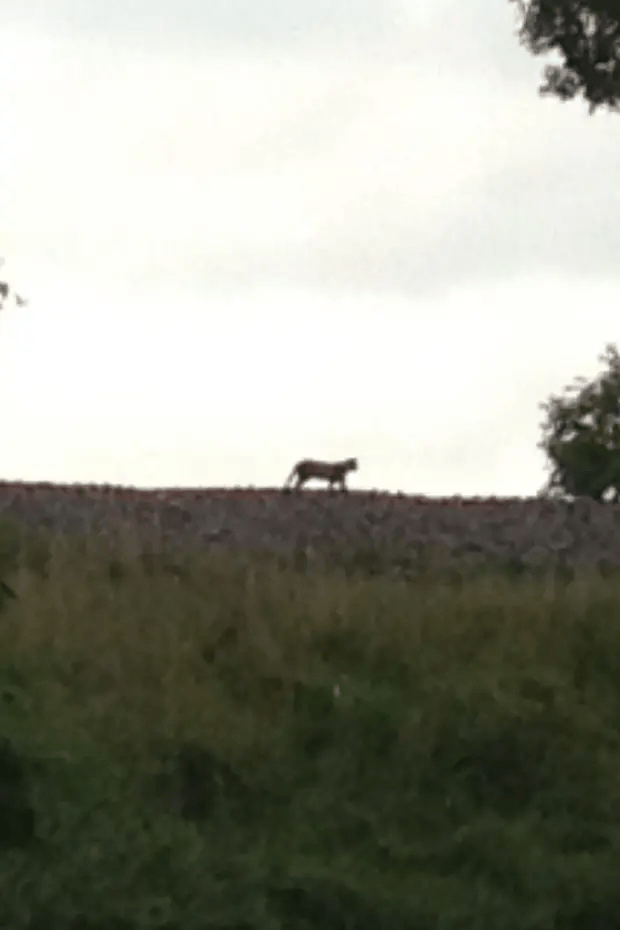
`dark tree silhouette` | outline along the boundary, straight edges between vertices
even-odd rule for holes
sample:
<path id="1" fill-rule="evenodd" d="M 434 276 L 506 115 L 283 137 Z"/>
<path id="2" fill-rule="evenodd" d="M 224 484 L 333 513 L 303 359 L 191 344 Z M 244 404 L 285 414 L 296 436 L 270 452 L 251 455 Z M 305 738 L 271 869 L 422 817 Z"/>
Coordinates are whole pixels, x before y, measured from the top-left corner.
<path id="1" fill-rule="evenodd" d="M 558 64 L 548 64 L 544 70 L 544 82 L 538 90 L 543 95 L 553 95 L 564 101 L 581 96 L 588 102 L 590 114 L 603 105 L 613 110 L 620 109 L 620 0 L 509 0 L 517 4 L 520 20 L 518 33 L 521 43 L 534 55 L 556 54 L 560 60 Z"/>
<path id="2" fill-rule="evenodd" d="M 540 493 L 590 497 L 598 501 L 610 498 L 615 501 L 620 495 L 620 356 L 615 345 L 608 344 L 600 360 L 607 363 L 609 369 L 589 383 L 583 378 L 576 379 L 576 383 L 566 388 L 567 397 L 551 396 L 546 403 L 540 405 L 548 414 L 543 426 L 543 440 L 538 444 L 546 453 L 551 463 L 551 476 Z"/>
<path id="3" fill-rule="evenodd" d="M 5 281 L 0 281 L 0 310 L 3 309 L 6 302 L 10 296 L 12 294 L 17 306 L 24 306 L 27 304 L 27 300 L 15 292 L 11 287 L 9 283 Z M 4 264 L 4 260 L 0 258 L 0 266 Z"/>

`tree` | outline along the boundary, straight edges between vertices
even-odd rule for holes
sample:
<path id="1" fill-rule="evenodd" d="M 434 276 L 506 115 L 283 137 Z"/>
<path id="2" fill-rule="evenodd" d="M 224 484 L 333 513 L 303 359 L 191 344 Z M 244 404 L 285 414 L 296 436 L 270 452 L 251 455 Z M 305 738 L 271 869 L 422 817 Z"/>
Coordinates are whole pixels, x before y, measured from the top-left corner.
<path id="1" fill-rule="evenodd" d="M 23 306 L 27 304 L 27 301 L 12 289 L 8 282 L 4 281 L 0 281 L 0 311 L 4 308 L 5 303 L 12 292 L 17 306 Z M 4 264 L 4 259 L 0 259 L 0 266 Z"/>
<path id="2" fill-rule="evenodd" d="M 518 5 L 520 23 L 518 33 L 521 43 L 535 56 L 556 52 L 561 60 L 560 64 L 546 66 L 544 70 L 544 82 L 538 90 L 543 95 L 554 95 L 564 102 L 581 95 L 588 102 L 590 114 L 603 105 L 614 111 L 620 109 L 620 0 L 510 0 Z"/>
<path id="3" fill-rule="evenodd" d="M 570 396 L 561 397 L 552 395 L 547 402 L 539 405 L 548 415 L 543 425 L 543 440 L 537 445 L 546 452 L 551 464 L 551 476 L 541 492 L 555 496 L 558 492 L 574 496 L 585 496 L 601 501 L 610 497 L 615 501 L 620 495 L 620 355 L 616 346 L 609 343 L 599 361 L 608 363 L 608 370 L 589 383 L 582 377 L 565 389 Z"/>

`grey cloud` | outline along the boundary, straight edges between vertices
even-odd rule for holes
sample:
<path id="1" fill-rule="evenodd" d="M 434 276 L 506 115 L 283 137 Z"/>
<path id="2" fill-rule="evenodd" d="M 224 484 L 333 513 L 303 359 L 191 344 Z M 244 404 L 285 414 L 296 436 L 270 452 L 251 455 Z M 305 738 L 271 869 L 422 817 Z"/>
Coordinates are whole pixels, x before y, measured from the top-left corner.
<path id="1" fill-rule="evenodd" d="M 379 235 L 369 228 L 341 230 L 336 238 L 318 235 L 303 246 L 277 247 L 247 246 L 209 256 L 190 249 L 170 257 L 170 261 L 156 271 L 155 277 L 182 280 L 204 292 L 233 292 L 258 285 L 324 290 L 334 293 L 388 295 L 419 299 L 482 281 L 489 282 L 542 272 L 610 278 L 617 277 L 620 246 L 616 198 L 608 196 L 609 183 L 592 184 L 578 197 L 570 173 L 554 177 L 552 170 L 535 182 L 525 176 L 505 179 L 472 198 L 471 207 L 452 214 L 431 232 L 420 230 L 413 215 L 408 224 L 384 217 Z M 129 273 L 138 277 L 147 270 L 134 266 Z"/>
<path id="2" fill-rule="evenodd" d="M 22 0 L 2 0 L 2 18 L 4 23 L 10 22 L 39 31 L 63 34 L 75 34 L 96 38 L 145 41 L 153 40 L 170 45 L 179 42 L 193 47 L 232 43 L 286 45 L 290 50 L 308 40 L 328 41 L 375 41 L 393 32 L 397 27 L 400 5 L 396 0 L 133 0 L 107 0 L 101 3 L 90 0 L 32 0 L 27 4 Z"/>
<path id="3" fill-rule="evenodd" d="M 528 223 L 514 221 L 508 212 L 489 205 L 471 218 L 463 217 L 446 230 L 444 236 L 431 242 L 420 242 L 413 229 L 409 237 L 390 244 L 386 241 L 381 250 L 357 248 L 357 255 L 333 249 L 328 260 L 317 264 L 315 280 L 305 282 L 358 291 L 399 294 L 412 297 L 428 296 L 481 280 L 488 282 L 545 271 L 592 276 L 618 276 L 617 258 L 620 248 L 620 233 L 614 225 L 611 210 L 599 217 L 593 213 L 580 218 L 576 227 L 563 227 L 561 215 Z"/>
<path id="4" fill-rule="evenodd" d="M 532 152 L 520 157 L 515 153 L 514 162 L 499 170 L 490 163 L 487 177 L 465 189 L 457 202 L 447 202 L 439 223 L 432 229 L 422 230 L 414 214 L 377 216 L 380 233 L 365 223 L 360 230 L 351 229 L 330 241 L 328 236 L 313 250 L 313 258 L 304 262 L 304 275 L 311 269 L 315 282 L 353 290 L 397 293 L 414 297 L 438 292 L 480 280 L 490 281 L 545 271 L 594 277 L 617 278 L 620 243 L 617 147 L 611 121 L 576 121 L 570 133 L 557 112 L 558 103 L 540 139 L 532 138 Z"/>
<path id="5" fill-rule="evenodd" d="M 470 0 L 466 5 L 457 0 L 419 4 L 419 0 L 132 0 L 28 0 L 2 0 L 2 24 L 14 24 L 33 34 L 40 33 L 108 41 L 118 45 L 176 47 L 192 52 L 234 46 L 266 52 L 292 54 L 310 44 L 337 46 L 389 44 L 394 54 L 427 67 L 430 71 L 481 72 L 490 80 L 528 82 L 535 95 L 541 64 L 517 45 L 514 5 L 507 0 Z"/>
<path id="6" fill-rule="evenodd" d="M 532 138 L 532 149 L 515 152 L 514 162 L 498 166 L 491 162 L 483 178 L 465 181 L 426 227 L 415 209 L 415 199 L 403 184 L 402 200 L 376 198 L 366 211 L 356 206 L 365 199 L 361 189 L 350 212 L 343 202 L 337 229 L 323 219 L 303 244 L 243 244 L 213 253 L 197 240 L 183 239 L 182 247 L 173 245 L 153 275 L 161 279 L 181 280 L 204 291 L 234 291 L 258 284 L 298 287 L 348 293 L 388 294 L 419 298 L 474 283 L 548 271 L 594 277 L 617 277 L 620 250 L 619 199 L 616 192 L 617 158 L 612 130 L 606 138 L 605 125 L 594 118 L 586 123 L 587 133 L 578 122 L 571 132 L 559 131 L 561 121 L 552 124 L 541 139 Z M 141 277 L 152 260 L 131 255 L 132 248 L 119 240 L 117 255 L 106 250 L 115 272 Z"/>
<path id="7" fill-rule="evenodd" d="M 343 231 L 336 239 L 318 238 L 304 246 L 281 250 L 256 249 L 218 257 L 217 262 L 205 261 L 201 272 L 188 268 L 189 275 L 198 277 L 203 287 L 232 289 L 242 281 L 247 284 L 260 282 L 323 289 L 335 292 L 388 294 L 419 298 L 482 280 L 487 282 L 546 271 L 595 277 L 617 277 L 620 236 L 617 198 L 608 194 L 612 187 L 604 176 L 579 192 L 578 174 L 569 161 L 565 168 L 549 166 L 541 178 L 513 175 L 476 194 L 469 208 L 453 213 L 432 235 L 421 233 L 413 215 L 409 224 L 384 220 L 380 237 L 370 229 Z"/>
<path id="8" fill-rule="evenodd" d="M 442 268 L 453 285 L 474 278 L 492 279 L 520 274 L 530 274 L 544 269 L 562 273 L 617 277 L 620 236 L 617 220 L 619 204 L 615 193 L 617 170 L 613 155 L 596 143 L 593 125 L 590 149 L 575 145 L 572 151 L 558 146 L 551 146 L 547 158 L 534 165 L 517 166 L 479 191 L 468 210 L 454 216 L 442 239 L 427 250 L 428 270 Z"/>

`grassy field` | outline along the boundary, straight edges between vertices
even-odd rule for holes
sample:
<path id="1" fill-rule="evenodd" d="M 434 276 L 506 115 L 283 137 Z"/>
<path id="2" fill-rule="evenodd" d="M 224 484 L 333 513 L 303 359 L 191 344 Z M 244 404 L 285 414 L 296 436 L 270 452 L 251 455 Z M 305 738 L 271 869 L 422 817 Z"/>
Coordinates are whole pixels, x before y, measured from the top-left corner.
<path id="1" fill-rule="evenodd" d="M 0 575 L 7 583 L 0 611 L 0 927 L 10 930 L 314 930 L 527 930 L 614 930 L 620 920 L 620 581 L 582 577 L 560 583 L 491 576 L 462 584 L 354 577 L 316 567 L 302 571 L 255 558 L 195 554 L 172 562 L 122 546 L 114 550 L 96 540 L 20 539 L 9 525 L 0 532 Z"/>

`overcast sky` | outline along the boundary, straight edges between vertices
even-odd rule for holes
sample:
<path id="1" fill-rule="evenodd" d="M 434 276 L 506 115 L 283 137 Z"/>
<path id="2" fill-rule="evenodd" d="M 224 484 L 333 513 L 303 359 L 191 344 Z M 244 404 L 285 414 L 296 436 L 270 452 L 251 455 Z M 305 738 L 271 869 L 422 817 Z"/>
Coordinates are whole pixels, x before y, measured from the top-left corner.
<path id="1" fill-rule="evenodd" d="M 361 466 L 350 485 L 427 494 L 535 494 L 546 478 L 538 405 L 578 376 L 597 374 L 605 344 L 620 340 L 620 118 L 537 96 L 543 61 L 532 59 L 517 41 L 514 5 L 505 0 L 127 0 L 2 0 L 0 7 L 0 250 L 13 284 L 31 300 L 27 309 L 7 308 L 0 318 L 0 402 L 3 409 L 0 478 L 156 485 L 279 485 L 300 457 L 336 459 L 357 455 Z"/>

